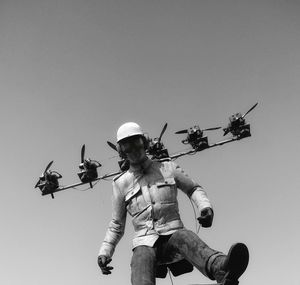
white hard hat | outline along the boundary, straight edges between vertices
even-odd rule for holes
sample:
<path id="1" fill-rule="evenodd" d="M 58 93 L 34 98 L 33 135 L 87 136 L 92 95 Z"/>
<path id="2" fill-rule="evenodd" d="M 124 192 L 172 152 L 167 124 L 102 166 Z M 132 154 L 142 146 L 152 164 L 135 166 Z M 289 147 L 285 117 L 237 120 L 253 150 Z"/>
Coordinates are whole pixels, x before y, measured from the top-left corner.
<path id="1" fill-rule="evenodd" d="M 119 142 L 124 139 L 130 137 L 138 135 L 144 135 L 142 130 L 140 126 L 137 124 L 133 122 L 127 122 L 120 126 L 117 132 L 117 142 Z"/>

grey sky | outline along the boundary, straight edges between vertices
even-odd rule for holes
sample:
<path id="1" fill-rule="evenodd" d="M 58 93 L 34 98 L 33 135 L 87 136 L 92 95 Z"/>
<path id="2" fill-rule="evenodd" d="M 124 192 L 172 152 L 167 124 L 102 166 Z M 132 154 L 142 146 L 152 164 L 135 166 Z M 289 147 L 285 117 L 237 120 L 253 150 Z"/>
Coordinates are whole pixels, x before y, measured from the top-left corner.
<path id="1" fill-rule="evenodd" d="M 1 163 L 2 183 L 0 217 L 2 227 L 0 247 L 1 284 L 18 285 L 35 285 L 130 284 L 131 226 L 129 221 L 124 237 L 117 248 L 112 263 L 115 268 L 111 277 L 101 275 L 96 263 L 97 254 L 111 216 L 110 182 L 102 181 L 91 191 L 82 192 L 71 190 L 57 194 L 55 200 L 42 196 L 33 188 L 38 177 L 49 161 L 54 160 L 53 168 L 63 174 L 63 185 L 78 181 L 76 175 L 81 145 L 86 144 L 88 156 L 103 163 L 102 174 L 117 170 L 115 154 L 106 144 L 107 140 L 114 141 L 117 128 L 125 121 L 137 121 L 151 136 L 157 136 L 166 121 L 169 125 L 163 140 L 171 153 L 185 149 L 175 131 L 198 124 L 203 128 L 227 125 L 228 116 L 237 111 L 245 112 L 257 101 L 260 105 L 248 116 L 253 137 L 176 161 L 204 186 L 215 208 L 215 220 L 212 229 L 202 229 L 199 234 L 211 247 L 226 252 L 232 243 L 243 240 L 249 247 L 251 256 L 249 267 L 241 279 L 241 285 L 266 284 L 287 284 L 296 285 L 299 254 L 299 152 L 300 36 L 300 1 L 141 1 L 41 0 L 9 1 L 1 0 L 0 5 L 0 93 Z M 180 194 L 179 198 L 182 217 L 187 228 L 195 229 L 193 212 L 187 198 Z M 174 279 L 174 284 L 205 283 L 209 281 L 194 269 L 194 272 Z M 211 143 L 223 138 L 221 132 L 211 135 Z M 158 280 L 157 285 L 170 284 L 170 279 Z"/>

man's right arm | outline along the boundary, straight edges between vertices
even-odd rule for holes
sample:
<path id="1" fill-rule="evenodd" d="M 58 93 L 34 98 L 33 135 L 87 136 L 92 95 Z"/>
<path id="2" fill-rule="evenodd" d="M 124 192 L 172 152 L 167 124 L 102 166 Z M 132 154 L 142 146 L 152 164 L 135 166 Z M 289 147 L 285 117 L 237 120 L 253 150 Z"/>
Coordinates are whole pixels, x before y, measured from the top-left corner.
<path id="1" fill-rule="evenodd" d="M 122 237 L 124 233 L 126 221 L 126 207 L 125 202 L 124 195 L 117 185 L 116 181 L 113 181 L 112 186 L 113 186 L 112 201 L 112 219 L 107 230 L 104 240 L 102 244 L 98 255 L 105 256 L 111 258 L 114 252 L 116 246 Z"/>

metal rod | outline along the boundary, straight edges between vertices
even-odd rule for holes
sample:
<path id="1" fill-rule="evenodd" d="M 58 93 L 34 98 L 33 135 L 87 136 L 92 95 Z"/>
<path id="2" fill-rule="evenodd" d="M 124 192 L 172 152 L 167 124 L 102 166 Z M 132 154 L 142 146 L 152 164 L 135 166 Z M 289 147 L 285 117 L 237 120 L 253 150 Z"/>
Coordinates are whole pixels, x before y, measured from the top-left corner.
<path id="1" fill-rule="evenodd" d="M 224 144 L 232 142 L 238 140 L 240 140 L 240 138 L 232 138 L 230 139 L 218 142 L 208 147 L 211 148 L 216 146 L 220 146 Z"/>
<path id="2" fill-rule="evenodd" d="M 191 150 L 190 150 L 182 152 L 172 155 L 170 155 L 171 160 L 172 159 L 175 159 L 188 154 L 196 153 L 198 151 L 193 149 Z"/>
<path id="3" fill-rule="evenodd" d="M 185 155 L 192 154 L 202 151 L 206 149 L 218 146 L 238 140 L 240 140 L 240 138 L 232 138 L 222 141 L 221 141 L 207 147 L 207 148 L 200 150 L 196 150 L 194 149 L 178 153 L 170 156 L 171 159 L 175 159 Z M 91 182 L 79 182 L 79 183 L 72 184 L 67 186 L 60 187 L 56 189 L 50 193 L 42 193 L 43 196 L 51 194 L 68 189 L 80 186 Z M 111 177 L 115 176 L 123 172 L 121 171 L 117 171 L 119 172 L 109 173 L 111 174 L 106 174 L 91 181 L 92 182 L 94 182 Z"/>
<path id="4" fill-rule="evenodd" d="M 232 138 L 230 139 L 226 139 L 228 140 L 221 141 L 209 146 L 206 148 L 199 150 L 194 150 L 194 149 L 186 151 L 172 155 L 170 155 L 171 160 L 172 159 L 175 159 L 182 156 L 189 154 L 191 154 L 199 152 L 213 147 L 220 146 L 224 144 L 238 140 L 240 139 L 236 138 Z"/>
<path id="5" fill-rule="evenodd" d="M 77 187 L 88 183 L 90 182 L 81 182 L 73 184 L 66 186 L 60 187 L 56 189 L 50 193 L 42 193 L 42 195 L 47 195 L 53 193 L 54 193 L 65 190 L 67 189 Z M 115 176 L 121 173 L 121 171 L 117 172 L 111 173 L 110 174 L 106 174 L 91 181 L 91 182 L 95 182 L 100 180 Z"/>

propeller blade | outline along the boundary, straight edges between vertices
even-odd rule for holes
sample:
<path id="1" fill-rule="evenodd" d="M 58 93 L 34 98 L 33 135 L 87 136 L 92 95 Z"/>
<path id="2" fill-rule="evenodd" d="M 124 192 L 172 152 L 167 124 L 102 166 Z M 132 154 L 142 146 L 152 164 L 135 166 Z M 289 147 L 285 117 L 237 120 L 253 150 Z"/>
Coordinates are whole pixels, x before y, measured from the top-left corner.
<path id="1" fill-rule="evenodd" d="M 158 144 L 160 142 L 163 135 L 166 130 L 168 124 L 166 123 L 164 126 L 158 139 Z"/>
<path id="2" fill-rule="evenodd" d="M 37 188 L 39 184 L 40 180 L 39 179 L 34 188 Z"/>
<path id="3" fill-rule="evenodd" d="M 81 149 L 81 162 L 84 163 L 85 149 L 85 145 L 84 143 Z"/>
<path id="4" fill-rule="evenodd" d="M 107 143 L 110 147 L 116 151 L 118 151 L 117 146 L 109 141 L 107 141 Z"/>
<path id="5" fill-rule="evenodd" d="M 223 136 L 227 135 L 229 133 L 229 129 L 228 128 L 224 128 L 226 129 L 223 129 L 224 133 Z"/>
<path id="6" fill-rule="evenodd" d="M 249 109 L 242 117 L 243 118 L 255 108 L 258 104 L 258 101 L 254 106 Z"/>
<path id="7" fill-rule="evenodd" d="M 53 162 L 52 160 L 47 166 L 44 172 L 45 174 L 51 166 Z"/>
<path id="8" fill-rule="evenodd" d="M 175 134 L 179 134 L 188 133 L 188 130 L 186 129 L 184 130 L 183 130 L 175 132 Z"/>
<path id="9" fill-rule="evenodd" d="M 216 127 L 212 128 L 208 128 L 203 130 L 204 131 L 209 131 L 214 130 L 221 129 L 221 127 Z"/>

